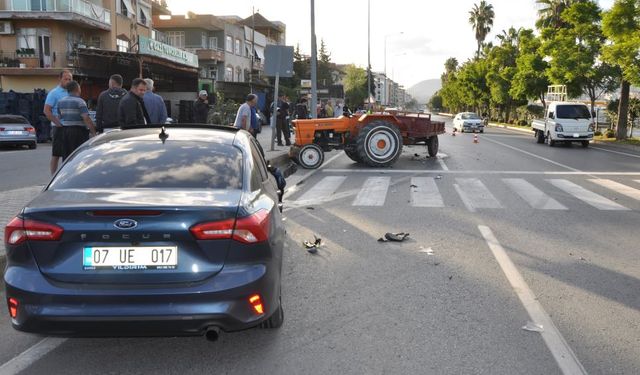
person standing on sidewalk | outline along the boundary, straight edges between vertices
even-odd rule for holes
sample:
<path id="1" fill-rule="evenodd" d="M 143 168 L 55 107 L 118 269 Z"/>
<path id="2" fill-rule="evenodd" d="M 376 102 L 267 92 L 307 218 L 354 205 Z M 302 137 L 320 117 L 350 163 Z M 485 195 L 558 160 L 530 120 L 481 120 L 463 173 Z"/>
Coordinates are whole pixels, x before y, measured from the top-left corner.
<path id="1" fill-rule="evenodd" d="M 288 124 L 289 109 L 290 107 L 285 99 L 285 95 L 281 95 L 278 99 L 277 104 L 276 128 L 277 142 L 278 146 L 283 146 L 282 141 L 282 137 L 284 134 L 285 142 L 287 146 L 291 145 L 290 140 L 290 130 Z"/>
<path id="2" fill-rule="evenodd" d="M 307 105 L 307 99 L 305 98 L 301 98 L 296 105 L 295 110 L 295 115 L 296 119 L 308 119 L 309 117 L 309 113 Z"/>
<path id="3" fill-rule="evenodd" d="M 120 101 L 118 109 L 118 121 L 121 128 L 124 129 L 128 127 L 139 125 L 143 125 L 151 123 L 149 116 L 144 104 L 143 97 L 147 89 L 147 84 L 142 78 L 137 78 L 132 81 L 131 89 Z"/>
<path id="4" fill-rule="evenodd" d="M 98 98 L 98 102 L 96 112 L 96 124 L 97 132 L 102 133 L 105 129 L 119 128 L 118 117 L 118 108 L 121 99 L 126 95 L 127 91 L 122 88 L 123 79 L 121 75 L 115 74 L 109 78 L 109 88 L 101 93 Z"/>
<path id="5" fill-rule="evenodd" d="M 50 171 L 52 175 L 58 170 L 59 160 L 64 154 L 64 147 L 62 141 L 62 131 L 58 132 L 57 130 L 63 128 L 58 116 L 58 105 L 59 100 L 67 96 L 66 85 L 73 80 L 72 73 L 68 70 L 64 69 L 59 75 L 59 84 L 49 92 L 46 98 L 43 112 L 48 120 L 51 122 L 52 129 L 52 156 L 50 162 Z"/>
<path id="6" fill-rule="evenodd" d="M 325 106 L 325 113 L 327 118 L 331 118 L 334 117 L 334 109 L 330 101 L 327 101 L 326 105 Z"/>
<path id="7" fill-rule="evenodd" d="M 154 93 L 154 81 L 148 78 L 143 81 L 145 81 L 147 86 L 147 90 L 143 97 L 144 103 L 149 115 L 151 125 L 152 124 L 164 124 L 167 119 L 167 111 L 164 102 L 163 98 L 159 95 Z"/>
<path id="8" fill-rule="evenodd" d="M 206 124 L 208 119 L 209 105 L 208 94 L 206 90 L 201 90 L 199 93 L 198 98 L 195 102 L 193 108 L 193 122 L 197 124 Z"/>
<path id="9" fill-rule="evenodd" d="M 342 116 L 343 114 L 343 107 L 341 102 L 339 101 L 337 101 L 336 104 L 334 111 L 334 115 L 336 118 Z"/>
<path id="10" fill-rule="evenodd" d="M 80 85 L 75 81 L 70 81 L 66 87 L 69 95 L 58 102 L 58 109 L 60 121 L 63 127 L 62 129 L 64 147 L 63 160 L 67 159 L 77 148 L 89 139 L 89 133 L 93 137 L 96 133 L 95 125 L 89 116 L 88 107 L 84 100 L 80 98 L 81 90 Z"/>
<path id="11" fill-rule="evenodd" d="M 234 123 L 234 127 L 239 129 L 243 129 L 251 132 L 251 120 L 252 112 L 251 108 L 256 106 L 257 102 L 257 96 L 254 94 L 247 95 L 246 100 L 238 109 Z"/>

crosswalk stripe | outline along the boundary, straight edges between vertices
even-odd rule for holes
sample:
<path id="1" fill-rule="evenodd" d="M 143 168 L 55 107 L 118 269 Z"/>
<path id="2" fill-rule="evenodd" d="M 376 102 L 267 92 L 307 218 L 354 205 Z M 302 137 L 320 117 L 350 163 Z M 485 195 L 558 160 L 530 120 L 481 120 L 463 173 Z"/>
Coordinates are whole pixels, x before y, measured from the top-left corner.
<path id="1" fill-rule="evenodd" d="M 387 193 L 390 183 L 390 177 L 370 177 L 365 182 L 362 189 L 358 193 L 352 205 L 355 206 L 383 206 L 385 202 Z"/>
<path id="2" fill-rule="evenodd" d="M 455 187 L 465 205 L 471 212 L 475 212 L 476 209 L 487 208 L 503 208 L 499 201 L 495 198 L 484 184 L 478 178 L 456 178 L 457 183 Z"/>
<path id="3" fill-rule="evenodd" d="M 640 200 L 640 190 L 625 185 L 612 180 L 604 179 L 590 179 L 589 181 L 614 191 L 632 198 L 636 200 Z"/>
<path id="4" fill-rule="evenodd" d="M 305 202 L 322 201 L 328 199 L 340 186 L 345 180 L 347 176 L 326 176 L 319 182 L 300 197 L 296 202 Z"/>
<path id="5" fill-rule="evenodd" d="M 548 181 L 553 185 L 580 200 L 588 204 L 601 210 L 629 210 L 629 209 L 602 196 L 592 192 L 570 181 L 563 179 L 549 179 Z"/>
<path id="6" fill-rule="evenodd" d="M 440 194 L 434 178 L 426 177 L 413 177 L 411 180 L 411 206 L 418 207 L 444 207 L 444 203 L 441 195 Z"/>
<path id="7" fill-rule="evenodd" d="M 503 179 L 503 182 L 507 185 L 514 191 L 534 209 L 553 210 L 567 210 L 567 208 L 524 179 L 512 178 L 514 179 Z"/>

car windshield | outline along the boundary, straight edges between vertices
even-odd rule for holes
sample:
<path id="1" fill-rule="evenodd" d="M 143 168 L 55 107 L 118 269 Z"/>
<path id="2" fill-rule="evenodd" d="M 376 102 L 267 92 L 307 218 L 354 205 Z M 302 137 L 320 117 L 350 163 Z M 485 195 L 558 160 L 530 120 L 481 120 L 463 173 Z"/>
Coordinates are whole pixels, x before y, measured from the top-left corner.
<path id="1" fill-rule="evenodd" d="M 467 120 L 476 119 L 480 119 L 480 118 L 477 114 L 473 113 L 465 113 L 461 115 L 462 119 Z"/>
<path id="2" fill-rule="evenodd" d="M 29 123 L 25 118 L 21 117 L 0 117 L 0 124 L 29 124 Z"/>
<path id="3" fill-rule="evenodd" d="M 591 116 L 587 107 L 583 105 L 558 105 L 556 108 L 556 118 L 563 119 L 591 119 Z"/>
<path id="4" fill-rule="evenodd" d="M 153 141 L 117 141 L 86 149 L 73 156 L 63 167 L 53 181 L 49 189 L 77 189 L 106 188 L 110 189 L 127 188 L 207 189 L 242 189 L 242 153 L 236 148 L 230 145 L 189 141 L 169 141 L 164 144 Z"/>

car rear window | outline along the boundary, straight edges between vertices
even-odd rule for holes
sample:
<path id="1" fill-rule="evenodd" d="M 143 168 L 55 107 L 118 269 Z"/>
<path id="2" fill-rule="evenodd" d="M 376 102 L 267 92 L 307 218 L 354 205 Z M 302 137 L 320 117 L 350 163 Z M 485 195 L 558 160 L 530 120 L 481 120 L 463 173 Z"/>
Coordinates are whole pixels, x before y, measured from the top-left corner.
<path id="1" fill-rule="evenodd" d="M 583 105 L 560 105 L 556 107 L 556 118 L 567 119 L 590 119 L 591 117 L 590 113 L 587 107 Z"/>
<path id="2" fill-rule="evenodd" d="M 207 142 L 168 141 L 164 144 L 158 142 L 140 141 L 117 141 L 91 147 L 77 153 L 66 163 L 50 185 L 49 189 L 87 189 L 94 188 L 121 189 L 136 188 L 199 189 L 242 189 L 242 152 L 230 145 Z"/>
<path id="3" fill-rule="evenodd" d="M 21 117 L 0 117 L 0 124 L 29 124 L 29 123 L 25 118 Z"/>

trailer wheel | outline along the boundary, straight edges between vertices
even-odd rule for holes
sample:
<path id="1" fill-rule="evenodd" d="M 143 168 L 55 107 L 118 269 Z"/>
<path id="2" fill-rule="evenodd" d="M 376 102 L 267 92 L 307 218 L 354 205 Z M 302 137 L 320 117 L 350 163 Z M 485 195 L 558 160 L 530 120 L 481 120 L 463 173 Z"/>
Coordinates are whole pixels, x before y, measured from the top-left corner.
<path id="1" fill-rule="evenodd" d="M 546 141 L 545 140 L 544 132 L 540 131 L 541 130 L 536 130 L 536 140 L 538 144 L 542 144 Z"/>
<path id="2" fill-rule="evenodd" d="M 352 160 L 358 163 L 363 163 L 363 162 L 359 155 L 356 148 L 345 148 L 344 150 L 346 155 Z"/>
<path id="3" fill-rule="evenodd" d="M 403 140 L 399 130 L 395 125 L 386 121 L 378 120 L 370 123 L 363 127 L 359 134 L 357 141 L 357 151 L 359 156 L 366 165 L 373 167 L 386 167 L 394 164 L 402 152 Z"/>
<path id="4" fill-rule="evenodd" d="M 309 144 L 300 148 L 297 159 L 298 163 L 305 169 L 316 169 L 321 166 L 324 160 L 324 152 L 318 145 L 314 144 Z"/>
<path id="5" fill-rule="evenodd" d="M 434 136 L 433 136 L 427 140 L 427 145 L 428 153 L 430 157 L 434 157 L 437 155 L 439 148 L 439 143 L 438 136 L 436 135 Z"/>

